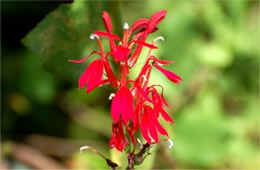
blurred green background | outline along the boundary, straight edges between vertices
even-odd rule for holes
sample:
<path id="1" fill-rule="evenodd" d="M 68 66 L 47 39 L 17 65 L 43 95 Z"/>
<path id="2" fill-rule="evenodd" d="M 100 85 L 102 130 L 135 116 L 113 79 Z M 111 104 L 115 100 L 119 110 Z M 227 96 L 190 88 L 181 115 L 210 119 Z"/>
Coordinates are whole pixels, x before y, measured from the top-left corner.
<path id="1" fill-rule="evenodd" d="M 119 163 L 122 168 L 126 167 L 126 155 L 110 149 L 108 144 L 111 134 L 110 101 L 107 96 L 115 90 L 107 86 L 95 90 L 87 95 L 84 89 L 77 89 L 77 79 L 91 60 L 83 64 L 75 64 L 67 62 L 68 59 L 82 58 L 96 48 L 96 41 L 90 41 L 89 36 L 93 31 L 99 29 L 104 30 L 101 14 L 104 10 L 108 11 L 111 15 L 116 33 L 121 34 L 123 23 L 127 21 L 130 25 L 140 18 L 148 18 L 157 10 L 164 9 L 168 11 L 166 18 L 159 26 L 159 30 L 155 33 L 150 35 L 147 42 L 151 42 L 157 35 L 165 38 L 165 42 L 158 42 L 159 49 L 152 53 L 163 59 L 173 60 L 177 63 L 166 67 L 182 77 L 184 81 L 179 85 L 173 84 L 154 69 L 151 83 L 161 83 L 165 88 L 165 95 L 172 108 L 168 110 L 175 122 L 174 126 L 164 123 L 175 146 L 170 150 L 167 143 L 161 143 L 151 149 L 152 153 L 139 168 L 148 169 L 154 168 L 159 169 L 256 169 L 260 169 L 259 136 L 259 36 L 259 1 L 231 0 L 183 1 L 179 0 L 157 1 L 88 1 L 79 0 L 74 2 L 70 1 L 44 2 L 29 2 L 5 1 L 1 2 L 2 37 L 1 49 L 2 55 L 1 74 L 1 168 L 19 169 L 51 168 L 94 169 L 107 168 L 105 161 L 92 152 L 88 151 L 80 154 L 79 147 L 85 145 L 93 146 L 106 156 Z M 131 77 L 136 75 L 145 58 L 145 49 L 139 60 L 138 66 L 132 70 Z"/>

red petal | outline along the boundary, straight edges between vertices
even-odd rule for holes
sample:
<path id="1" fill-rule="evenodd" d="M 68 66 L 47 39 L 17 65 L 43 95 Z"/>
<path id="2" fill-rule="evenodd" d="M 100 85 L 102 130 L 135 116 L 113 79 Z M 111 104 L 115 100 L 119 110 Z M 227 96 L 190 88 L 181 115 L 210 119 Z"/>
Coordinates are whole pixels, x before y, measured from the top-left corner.
<path id="1" fill-rule="evenodd" d="M 113 132 L 112 136 L 110 140 L 110 147 L 112 148 L 116 147 L 115 148 L 121 152 L 122 152 L 125 147 L 126 146 L 128 145 L 128 141 L 126 139 L 124 135 L 124 131 L 123 129 L 122 122 L 120 119 L 117 123 L 113 122 L 112 129 L 113 127 Z"/>
<path id="2" fill-rule="evenodd" d="M 172 108 L 170 106 L 166 101 L 164 97 L 163 90 L 161 94 L 161 99 L 164 104 L 169 108 Z"/>
<path id="3" fill-rule="evenodd" d="M 88 92 L 93 89 L 97 87 L 99 86 L 97 85 L 99 85 L 102 78 L 103 73 L 104 69 L 104 67 L 103 60 L 101 59 L 97 59 L 93 62 L 96 62 L 94 66 L 94 64 L 90 66 L 88 67 L 90 67 L 89 78 L 87 84 L 87 92 Z"/>
<path id="4" fill-rule="evenodd" d="M 127 105 L 125 109 L 126 113 L 125 111 L 125 114 L 129 115 L 130 119 L 132 120 L 135 125 L 136 121 L 136 117 L 134 109 L 134 101 L 131 91 L 127 88 L 126 88 L 125 92 L 124 96 L 125 95 L 127 103 Z"/>
<path id="5" fill-rule="evenodd" d="M 112 34 L 112 32 L 113 32 L 111 19 L 108 13 L 107 12 L 103 12 L 102 14 L 102 18 L 104 22 L 107 32 Z M 109 38 L 109 40 L 111 51 L 114 51 L 115 47 L 116 46 L 114 41 L 113 38 Z"/>
<path id="6" fill-rule="evenodd" d="M 85 87 L 86 84 L 88 79 L 89 79 L 91 68 L 90 67 L 91 65 L 95 65 L 95 64 L 93 61 L 85 70 L 81 76 L 80 77 L 78 81 L 78 88 L 82 88 Z"/>
<path id="7" fill-rule="evenodd" d="M 146 141 L 150 144 L 151 144 L 151 139 L 148 134 L 148 122 L 149 122 L 145 114 L 143 114 L 141 124 L 141 131 L 142 135 Z"/>
<path id="8" fill-rule="evenodd" d="M 152 87 L 156 87 L 156 86 L 161 88 L 162 89 L 160 99 L 161 97 L 161 100 L 163 103 L 164 104 L 168 107 L 171 108 L 167 102 L 166 101 L 164 97 L 164 89 L 161 85 L 157 84 L 156 85 L 152 85 Z"/>
<path id="9" fill-rule="evenodd" d="M 158 134 L 154 124 L 154 123 L 153 119 L 154 120 L 153 116 L 154 118 L 154 113 L 153 109 L 149 106 L 146 106 L 145 109 L 145 113 L 146 111 L 145 115 L 146 113 L 148 118 L 149 118 L 149 122 L 148 127 L 149 125 L 149 131 L 152 138 L 157 142 L 158 142 Z"/>
<path id="10" fill-rule="evenodd" d="M 122 149 L 123 150 L 126 145 L 127 147 L 128 142 L 125 137 L 124 135 L 123 124 L 122 126 L 122 121 L 119 121 L 118 128 L 118 133 L 119 131 L 118 136 L 118 141 L 119 145 L 117 149 L 119 149 L 122 153 Z"/>
<path id="11" fill-rule="evenodd" d="M 103 36 L 108 37 L 114 39 L 120 40 L 122 39 L 118 36 L 114 34 L 100 31 L 94 31 L 94 34 L 96 34 L 100 36 Z"/>
<path id="12" fill-rule="evenodd" d="M 159 28 L 158 27 L 154 27 L 150 32 L 150 34 L 157 31 Z"/>
<path id="13" fill-rule="evenodd" d="M 144 91 L 136 82 L 132 80 L 128 80 L 127 83 L 127 84 L 131 82 L 132 84 L 133 82 L 134 86 L 138 91 L 145 99 L 151 103 L 153 103 L 153 102 Z"/>
<path id="14" fill-rule="evenodd" d="M 133 133 L 132 129 L 129 130 L 128 128 L 127 131 L 131 141 L 134 145 L 135 146 L 136 145 L 136 141 L 134 136 Z"/>
<path id="15" fill-rule="evenodd" d="M 101 80 L 95 87 L 91 88 L 87 88 L 86 91 L 88 94 L 90 92 L 97 87 L 102 86 L 102 85 L 107 83 L 110 82 L 109 79 L 105 79 L 107 80 Z"/>
<path id="16" fill-rule="evenodd" d="M 103 13 L 102 11 L 102 18 L 106 28 L 107 32 L 112 33 L 112 24 L 111 19 L 108 13 L 104 11 Z"/>
<path id="17" fill-rule="evenodd" d="M 132 41 L 130 41 L 129 45 L 131 45 L 133 41 L 138 40 L 142 35 L 143 37 L 144 32 L 143 31 L 136 34 L 135 35 L 132 39 Z"/>
<path id="18" fill-rule="evenodd" d="M 134 108 L 133 97 L 130 91 L 127 87 L 122 87 L 121 89 L 122 89 L 121 93 L 122 92 L 121 96 L 122 94 L 122 99 L 120 100 L 124 101 L 124 102 L 121 107 L 122 111 L 121 109 L 122 116 L 121 114 L 123 121 L 124 119 L 125 124 L 127 124 L 130 118 L 134 123 L 135 121 Z"/>
<path id="19" fill-rule="evenodd" d="M 81 88 L 83 88 L 87 83 L 87 92 L 88 92 L 98 86 L 102 78 L 104 65 L 103 64 L 103 60 L 99 59 L 97 59 L 93 61 L 86 69 L 79 79 L 78 83 L 78 87 Z"/>
<path id="20" fill-rule="evenodd" d="M 164 65 L 168 65 L 174 63 L 174 61 L 168 60 L 163 60 L 159 59 L 154 56 L 150 56 L 148 60 L 152 60 L 156 61 L 156 62 Z"/>
<path id="21" fill-rule="evenodd" d="M 148 24 L 147 28 L 150 33 L 163 19 L 164 19 L 166 15 L 167 11 L 165 10 L 161 10 L 159 11 L 158 11 L 152 15 Z"/>
<path id="22" fill-rule="evenodd" d="M 156 64 L 154 66 L 165 75 L 168 79 L 177 84 L 181 81 L 182 81 L 181 77 L 180 77 L 174 73 L 167 70 L 163 68 Z"/>
<path id="23" fill-rule="evenodd" d="M 91 52 L 88 56 L 87 56 L 81 59 L 75 60 L 73 60 L 69 59 L 69 62 L 77 63 L 81 63 L 88 59 L 92 54 L 97 54 L 101 56 L 100 52 L 96 51 Z"/>
<path id="24" fill-rule="evenodd" d="M 149 21 L 148 19 L 143 18 L 138 20 L 131 26 L 131 27 L 129 31 L 130 36 L 132 32 L 138 29 L 142 29 L 142 28 L 146 27 Z"/>
<path id="25" fill-rule="evenodd" d="M 136 41 L 131 41 L 138 44 L 139 44 L 143 46 L 145 46 L 152 49 L 157 49 L 158 47 L 154 45 L 150 44 L 147 43 L 143 41 L 135 40 Z"/>
<path id="26" fill-rule="evenodd" d="M 124 88 L 121 88 L 120 90 L 120 94 L 121 98 L 120 96 L 121 100 L 120 98 L 121 105 L 120 106 L 119 105 L 121 114 L 122 120 L 123 120 L 125 124 L 127 124 L 130 118 L 130 116 L 127 111 L 128 107 L 127 93 L 128 92 L 122 89 Z"/>
<path id="27" fill-rule="evenodd" d="M 156 118 L 155 125 L 156 127 L 159 132 L 163 135 L 167 136 L 168 138 L 168 134 L 166 130 L 162 127 L 157 119 Z"/>
<path id="28" fill-rule="evenodd" d="M 174 123 L 174 122 L 170 116 L 169 116 L 167 112 L 165 112 L 161 107 L 160 112 L 163 118 L 167 121 L 172 123 L 173 125 Z"/>
<path id="29" fill-rule="evenodd" d="M 157 130 L 163 135 L 167 136 L 168 138 L 168 133 L 167 132 L 160 124 L 157 118 L 153 115 L 151 115 L 151 118 L 153 122 L 156 127 Z"/>
<path id="30" fill-rule="evenodd" d="M 115 50 L 113 54 L 114 54 L 113 56 L 115 60 L 115 61 L 119 61 L 127 59 L 129 55 L 131 52 L 129 48 L 121 46 L 122 45 L 117 45 L 119 46 L 116 46 Z"/>
<path id="31" fill-rule="evenodd" d="M 121 114 L 122 119 L 126 125 L 128 123 L 130 119 L 134 122 L 136 122 L 136 118 L 134 114 L 134 108 L 133 97 L 130 91 L 127 87 L 121 87 L 117 92 L 112 102 L 111 111 L 113 120 L 116 122 L 117 122 Z"/>
<path id="32" fill-rule="evenodd" d="M 119 120 L 120 116 L 120 113 L 121 109 L 120 111 L 121 101 L 121 97 L 119 91 L 118 91 L 112 101 L 111 110 L 111 115 L 112 119 L 116 122 Z"/>

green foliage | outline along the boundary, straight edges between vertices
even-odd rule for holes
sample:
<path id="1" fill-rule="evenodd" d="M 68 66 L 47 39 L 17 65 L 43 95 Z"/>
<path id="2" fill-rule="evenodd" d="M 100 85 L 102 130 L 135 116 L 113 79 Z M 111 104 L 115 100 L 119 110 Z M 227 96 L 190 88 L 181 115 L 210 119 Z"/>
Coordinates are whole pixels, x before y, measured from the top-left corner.
<path id="1" fill-rule="evenodd" d="M 76 81 L 79 75 L 83 70 L 86 65 L 82 64 L 80 65 L 69 63 L 67 59 L 72 59 L 81 58 L 87 55 L 95 49 L 95 43 L 89 39 L 90 34 L 95 30 L 99 29 L 103 23 L 101 17 L 101 12 L 112 6 L 115 7 L 109 11 L 116 16 L 115 24 L 120 24 L 120 19 L 117 14 L 118 12 L 117 2 L 107 3 L 103 2 L 85 1 L 78 0 L 71 4 L 60 5 L 60 7 L 49 14 L 31 31 L 26 36 L 22 41 L 24 45 L 35 52 L 40 58 L 44 67 L 63 79 Z"/>

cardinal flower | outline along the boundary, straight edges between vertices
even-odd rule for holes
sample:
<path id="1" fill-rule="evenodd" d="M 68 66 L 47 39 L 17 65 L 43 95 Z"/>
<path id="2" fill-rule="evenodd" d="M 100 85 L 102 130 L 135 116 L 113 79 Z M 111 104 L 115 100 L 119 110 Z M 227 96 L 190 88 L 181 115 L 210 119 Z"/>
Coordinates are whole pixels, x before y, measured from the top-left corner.
<path id="1" fill-rule="evenodd" d="M 167 103 L 163 94 L 164 88 L 158 84 L 151 84 L 150 79 L 153 68 L 160 72 L 173 83 L 178 84 L 182 81 L 181 77 L 169 70 L 165 69 L 165 65 L 174 63 L 168 60 L 162 60 L 152 55 L 152 51 L 159 48 L 154 44 L 159 40 L 165 40 L 161 36 L 156 38 L 150 43 L 146 41 L 148 36 L 158 30 L 158 25 L 162 22 L 166 15 L 166 10 L 161 10 L 154 13 L 149 19 L 145 18 L 139 19 L 130 27 L 126 22 L 123 27 L 123 34 L 122 38 L 114 34 L 111 18 L 107 12 L 102 12 L 102 17 L 106 31 L 95 30 L 89 38 L 97 40 L 98 50 L 93 51 L 87 56 L 81 59 L 73 60 L 69 62 L 80 63 L 85 61 L 94 54 L 100 56 L 91 62 L 79 78 L 78 85 L 79 88 L 86 88 L 86 92 L 90 92 L 94 89 L 104 84 L 110 84 L 115 92 L 110 95 L 109 99 L 111 99 L 112 135 L 110 142 L 110 147 L 115 148 L 122 152 L 126 147 L 133 148 L 128 157 L 132 159 L 135 155 L 136 145 L 138 142 L 137 138 L 140 137 L 138 131 L 140 131 L 144 139 L 150 145 L 155 144 L 163 140 L 169 139 L 169 134 L 158 119 L 162 117 L 165 121 L 173 124 L 174 122 L 171 117 L 166 111 L 164 107 L 170 107 Z M 140 53 L 142 52 L 143 47 L 149 48 L 148 53 L 139 74 L 135 77 L 129 77 L 131 70 L 139 60 Z M 109 49 L 104 49 L 102 43 L 103 38 L 109 39 Z M 112 62 L 120 67 L 120 73 L 115 74 L 115 71 L 111 65 Z M 111 55 L 113 60 L 109 61 Z M 164 137 L 162 140 L 159 134 Z"/>

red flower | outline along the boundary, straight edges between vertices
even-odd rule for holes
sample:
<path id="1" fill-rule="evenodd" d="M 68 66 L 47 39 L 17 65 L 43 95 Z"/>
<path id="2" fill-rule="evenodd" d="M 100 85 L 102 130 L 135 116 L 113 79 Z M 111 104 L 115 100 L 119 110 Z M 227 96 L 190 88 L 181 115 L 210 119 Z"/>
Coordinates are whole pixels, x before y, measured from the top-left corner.
<path id="1" fill-rule="evenodd" d="M 94 31 L 95 34 L 99 36 L 101 36 L 108 37 L 109 39 L 111 51 L 111 53 L 115 61 L 118 62 L 127 59 L 131 51 L 133 44 L 137 44 L 139 48 L 140 47 L 146 46 L 146 47 L 154 49 L 157 48 L 157 47 L 151 44 L 144 42 L 146 40 L 136 40 L 139 36 L 140 35 L 136 35 L 130 42 L 128 42 L 128 38 L 130 35 L 127 29 L 124 33 L 124 37 L 122 41 L 120 38 L 120 37 L 109 32 L 110 33 L 99 31 Z M 118 40 L 121 41 L 122 45 L 115 45 L 115 44 L 114 40 Z"/>
<path id="2" fill-rule="evenodd" d="M 110 141 L 110 147 L 113 148 L 115 147 L 116 148 L 120 151 L 122 152 L 123 149 L 128 145 L 128 141 L 126 139 L 124 135 L 123 124 L 122 126 L 122 122 L 121 120 L 116 123 L 113 123 L 112 128 L 113 133 L 111 138 Z"/>
<path id="3" fill-rule="evenodd" d="M 120 45 L 116 46 L 116 47 L 114 51 L 114 58 L 116 62 L 120 61 L 125 60 L 127 59 L 131 51 L 130 50 L 128 47 L 124 47 Z"/>
<path id="4" fill-rule="evenodd" d="M 139 20 L 139 21 L 136 25 L 138 26 L 135 26 L 136 28 L 145 26 L 145 29 L 142 31 L 141 32 L 142 35 L 140 41 L 145 41 L 149 33 L 151 33 L 157 30 L 156 26 L 165 18 L 167 11 L 165 10 L 160 10 L 153 14 L 151 18 L 150 17 L 149 22 L 147 22 L 144 20 Z M 142 47 L 144 46 L 138 45 L 134 53 L 130 59 L 129 64 L 130 62 L 132 67 L 133 66 L 135 65 L 142 50 Z"/>
<path id="5" fill-rule="evenodd" d="M 107 32 L 112 33 L 113 31 L 111 19 L 108 13 L 106 12 L 102 12 L 102 18 L 105 25 L 105 27 L 107 31 Z"/>
<path id="6" fill-rule="evenodd" d="M 79 88 L 82 88 L 86 86 L 87 84 L 87 88 L 86 91 L 89 92 L 95 88 L 100 85 L 103 73 L 104 68 L 103 61 L 102 59 L 96 59 L 88 66 L 79 79 L 78 84 Z"/>
<path id="7" fill-rule="evenodd" d="M 140 19 L 134 23 L 131 27 L 129 31 L 130 36 L 131 34 L 131 33 L 137 30 L 141 31 L 141 30 L 145 29 L 149 22 L 149 19 L 142 18 L 144 19 Z"/>
<path id="8" fill-rule="evenodd" d="M 174 123 L 170 116 L 168 114 L 163 108 L 163 105 L 164 103 L 167 107 L 167 103 L 165 101 L 163 96 L 159 95 L 156 89 L 152 86 L 148 88 L 147 92 L 148 94 L 151 93 L 152 99 L 152 101 L 157 118 L 158 117 L 160 113 L 165 120 L 169 122 Z"/>
<path id="9" fill-rule="evenodd" d="M 167 11 L 165 10 L 161 10 L 155 13 L 151 16 L 150 21 L 148 24 L 147 29 L 148 32 L 150 32 L 164 19 L 166 15 Z"/>
<path id="10" fill-rule="evenodd" d="M 182 81 L 181 77 L 180 77 L 174 73 L 167 70 L 163 68 L 156 64 L 154 66 L 160 71 L 170 80 L 173 82 L 178 84 L 181 80 Z"/>
<path id="11" fill-rule="evenodd" d="M 143 113 L 140 128 L 141 126 L 141 131 L 143 136 L 148 143 L 151 144 L 151 140 L 150 136 L 156 141 L 154 142 L 158 142 L 158 132 L 159 132 L 163 135 L 167 136 L 168 138 L 168 134 L 167 132 L 160 124 L 156 117 L 156 114 L 154 109 L 147 105 L 144 105 L 143 108 Z"/>
<path id="12" fill-rule="evenodd" d="M 114 121 L 114 122 L 118 122 L 121 117 L 123 121 L 126 126 L 130 119 L 131 120 L 135 123 L 136 119 L 134 112 L 134 108 L 133 97 L 130 91 L 127 87 L 121 87 L 117 92 L 114 98 L 113 99 L 111 109 L 111 115 Z"/>

